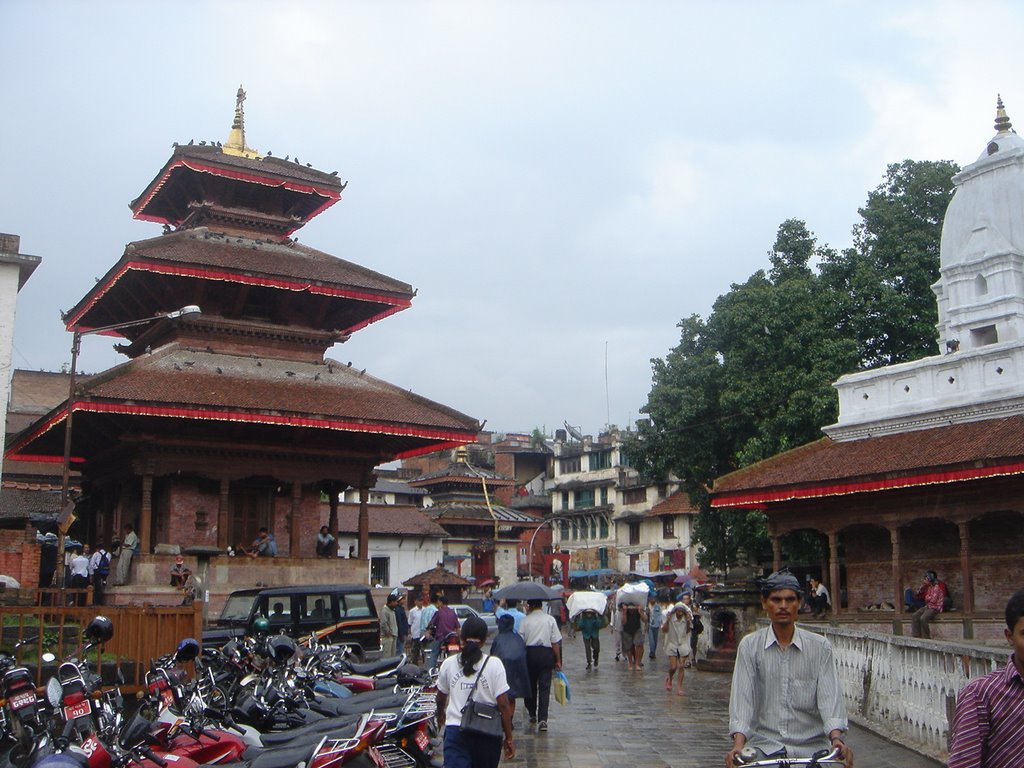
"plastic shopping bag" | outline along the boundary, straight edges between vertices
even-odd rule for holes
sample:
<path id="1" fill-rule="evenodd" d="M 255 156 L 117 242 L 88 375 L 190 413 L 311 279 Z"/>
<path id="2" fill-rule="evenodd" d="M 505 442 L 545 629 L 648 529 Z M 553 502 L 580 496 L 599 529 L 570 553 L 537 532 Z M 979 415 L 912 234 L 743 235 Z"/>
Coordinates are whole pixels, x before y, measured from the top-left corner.
<path id="1" fill-rule="evenodd" d="M 555 700 L 562 705 L 567 704 L 571 699 L 570 689 L 568 680 L 565 674 L 560 671 L 556 671 L 553 677 L 553 688 Z"/>

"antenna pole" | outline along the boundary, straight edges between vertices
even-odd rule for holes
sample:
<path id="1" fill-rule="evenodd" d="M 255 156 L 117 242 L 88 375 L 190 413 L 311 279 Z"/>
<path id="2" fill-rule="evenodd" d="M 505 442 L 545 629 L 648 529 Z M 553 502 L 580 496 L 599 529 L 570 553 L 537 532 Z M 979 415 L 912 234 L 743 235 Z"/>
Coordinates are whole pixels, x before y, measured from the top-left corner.
<path id="1" fill-rule="evenodd" d="M 605 346 L 605 371 L 606 405 L 606 427 L 610 425 L 610 400 L 609 395 L 608 372 L 608 342 L 606 339 Z"/>

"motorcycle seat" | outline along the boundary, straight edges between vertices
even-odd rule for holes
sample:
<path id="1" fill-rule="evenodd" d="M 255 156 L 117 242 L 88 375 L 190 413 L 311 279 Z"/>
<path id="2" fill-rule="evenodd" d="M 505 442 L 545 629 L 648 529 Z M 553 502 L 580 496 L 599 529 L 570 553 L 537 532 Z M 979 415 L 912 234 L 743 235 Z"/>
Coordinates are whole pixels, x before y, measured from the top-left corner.
<path id="1" fill-rule="evenodd" d="M 361 663 L 350 663 L 349 666 L 354 673 L 362 675 L 374 675 L 387 670 L 396 669 L 403 661 L 405 655 L 399 655 L 380 659 L 376 661 Z"/>
<path id="2" fill-rule="evenodd" d="M 262 733 L 260 740 L 265 747 L 276 747 L 288 744 L 300 739 L 318 739 L 326 735 L 332 738 L 346 738 L 335 734 L 345 732 L 358 723 L 362 715 L 358 714 L 327 719 L 303 727 L 277 732 Z"/>
<path id="3" fill-rule="evenodd" d="M 250 747 L 243 752 L 242 757 L 249 768 L 292 768 L 299 763 L 306 762 L 310 759 L 319 741 L 310 740 L 296 745 L 289 745 L 267 749 L 256 747 Z"/>
<path id="4" fill-rule="evenodd" d="M 408 702 L 408 697 L 404 692 L 387 697 L 377 697 L 367 698 L 363 696 L 357 696 L 350 699 L 336 700 L 337 714 L 356 714 L 368 712 L 372 710 L 398 710 Z"/>

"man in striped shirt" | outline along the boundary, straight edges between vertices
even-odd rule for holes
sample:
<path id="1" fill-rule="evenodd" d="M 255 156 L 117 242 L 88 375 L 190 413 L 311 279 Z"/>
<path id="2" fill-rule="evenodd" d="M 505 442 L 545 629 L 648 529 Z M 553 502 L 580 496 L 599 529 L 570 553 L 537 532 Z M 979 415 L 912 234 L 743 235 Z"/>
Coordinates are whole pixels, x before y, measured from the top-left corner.
<path id="1" fill-rule="evenodd" d="M 1005 635 L 1013 652 L 1006 667 L 971 681 L 959 693 L 953 722 L 950 751 L 949 768 L 1016 768 L 1024 763 L 1024 589 L 1015 593 L 1007 604 L 1005 612 L 1006 626 Z"/>
<path id="2" fill-rule="evenodd" d="M 806 758 L 821 749 L 838 748 L 846 766 L 853 766 L 853 751 L 845 744 L 844 735 L 848 727 L 844 701 L 830 643 L 823 635 L 799 629 L 795 624 L 801 600 L 801 586 L 796 577 L 784 569 L 761 581 L 761 603 L 772 625 L 746 636 L 740 641 L 732 680 L 729 726 L 734 745 L 725 758 L 727 768 L 733 768 L 737 754 L 748 745 L 772 757 Z"/>

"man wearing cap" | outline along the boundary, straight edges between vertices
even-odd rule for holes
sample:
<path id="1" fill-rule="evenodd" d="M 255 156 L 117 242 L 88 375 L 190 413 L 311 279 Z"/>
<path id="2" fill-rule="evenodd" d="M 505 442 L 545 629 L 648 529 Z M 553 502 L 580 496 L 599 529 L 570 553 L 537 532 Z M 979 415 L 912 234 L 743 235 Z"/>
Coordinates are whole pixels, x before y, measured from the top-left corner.
<path id="1" fill-rule="evenodd" d="M 178 588 L 183 587 L 186 579 L 188 570 L 184 563 L 184 559 L 182 555 L 176 555 L 175 562 L 170 571 L 170 586 Z"/>
<path id="2" fill-rule="evenodd" d="M 761 581 L 761 602 L 771 624 L 744 637 L 739 644 L 730 697 L 730 732 L 734 745 L 725 758 L 727 768 L 733 768 L 737 754 L 747 746 L 760 750 L 770 757 L 806 758 L 822 748 L 836 747 L 848 767 L 853 765 L 853 753 L 843 740 L 848 726 L 845 707 L 830 643 L 822 636 L 798 628 L 795 622 L 801 600 L 801 586 L 796 577 L 784 569 Z"/>

